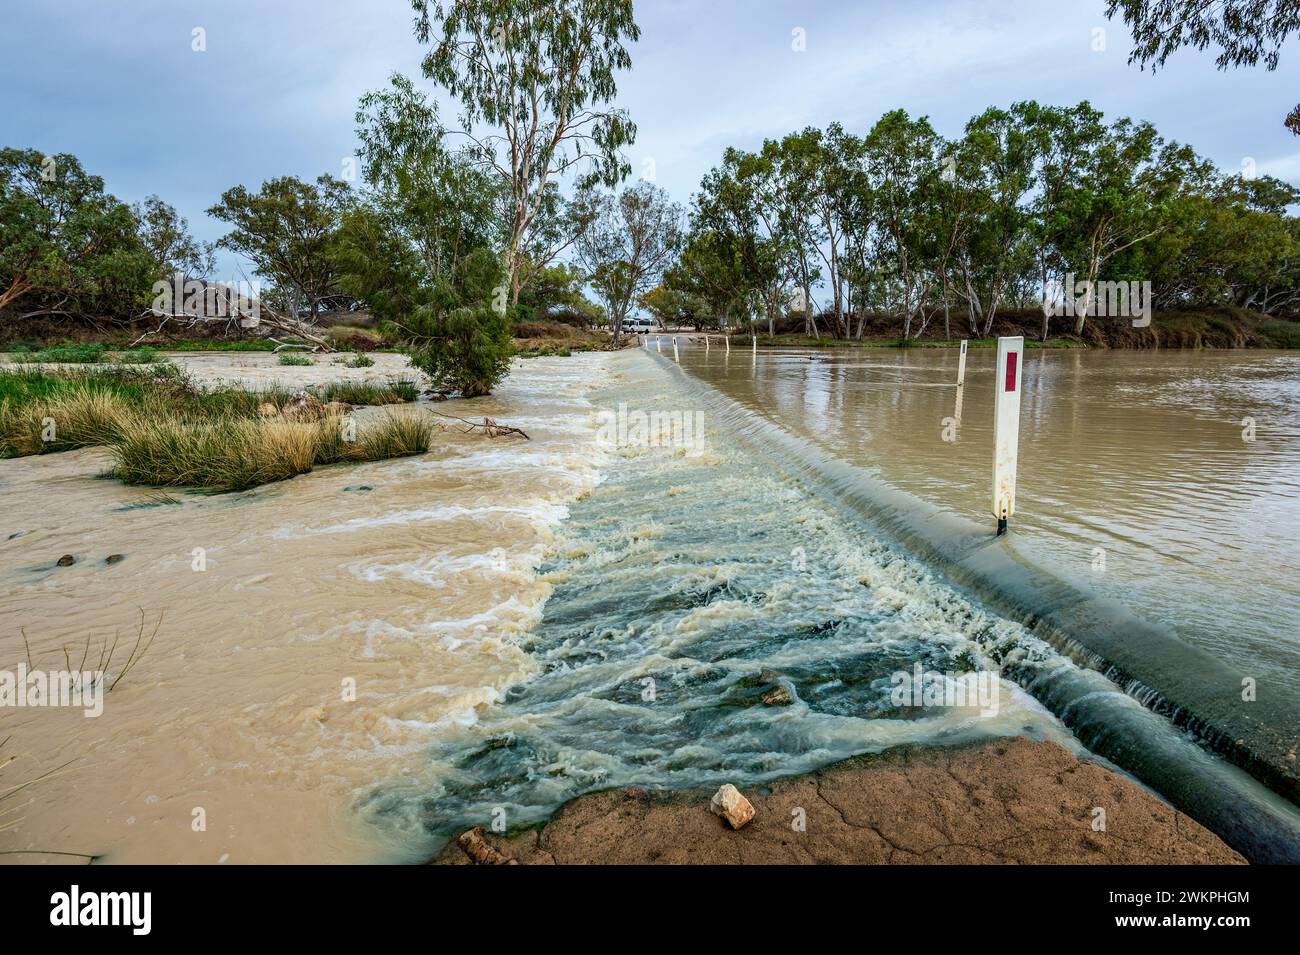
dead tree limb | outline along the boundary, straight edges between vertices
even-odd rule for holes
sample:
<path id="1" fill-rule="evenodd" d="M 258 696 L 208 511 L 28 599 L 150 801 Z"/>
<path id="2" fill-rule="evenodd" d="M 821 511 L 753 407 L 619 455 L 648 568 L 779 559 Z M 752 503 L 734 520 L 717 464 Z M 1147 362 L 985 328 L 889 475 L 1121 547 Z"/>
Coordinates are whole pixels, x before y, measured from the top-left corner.
<path id="1" fill-rule="evenodd" d="M 435 416 L 454 420 L 459 422 L 466 427 L 455 429 L 462 433 L 479 433 L 491 437 L 495 437 L 507 435 L 518 435 L 528 440 L 532 440 L 522 429 L 501 424 L 492 419 L 485 416 L 482 422 L 476 422 L 456 416 L 437 412 L 429 412 Z"/>

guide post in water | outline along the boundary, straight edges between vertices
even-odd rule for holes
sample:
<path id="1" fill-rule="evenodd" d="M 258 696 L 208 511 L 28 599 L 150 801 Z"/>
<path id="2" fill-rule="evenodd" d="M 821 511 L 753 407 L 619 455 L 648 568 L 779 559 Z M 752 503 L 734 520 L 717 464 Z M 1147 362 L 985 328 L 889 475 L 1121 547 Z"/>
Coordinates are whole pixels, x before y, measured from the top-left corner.
<path id="1" fill-rule="evenodd" d="M 1023 363 L 1022 359 L 1024 339 L 1017 337 L 999 337 L 996 367 L 994 407 L 994 451 L 992 481 L 992 510 L 997 522 L 997 535 L 1005 533 L 1008 521 L 1014 512 L 1018 451 L 1018 435 Z"/>

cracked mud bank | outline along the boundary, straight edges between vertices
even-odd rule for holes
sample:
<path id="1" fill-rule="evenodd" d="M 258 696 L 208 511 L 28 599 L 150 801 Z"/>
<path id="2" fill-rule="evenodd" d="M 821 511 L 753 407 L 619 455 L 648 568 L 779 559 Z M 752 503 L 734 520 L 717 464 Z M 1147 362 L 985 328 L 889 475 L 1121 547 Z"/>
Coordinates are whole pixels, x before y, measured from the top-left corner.
<path id="1" fill-rule="evenodd" d="M 521 864 L 825 864 L 1005 863 L 1018 864 L 1239 864 L 1245 861 L 1210 831 L 1121 775 L 1073 755 L 1051 741 L 1012 738 L 956 747 L 901 746 L 878 755 L 851 758 L 816 771 L 745 791 L 757 812 L 752 823 L 735 832 L 708 810 L 710 791 L 647 792 L 639 789 L 617 789 L 588 794 L 568 802 L 544 825 L 505 835 L 484 834 L 488 842 L 505 857 Z M 473 864 L 454 841 L 437 856 L 437 864 Z M 1105 829 L 1095 828 L 1098 808 L 1105 811 Z M 806 824 L 801 832 L 792 825 L 801 814 Z"/>

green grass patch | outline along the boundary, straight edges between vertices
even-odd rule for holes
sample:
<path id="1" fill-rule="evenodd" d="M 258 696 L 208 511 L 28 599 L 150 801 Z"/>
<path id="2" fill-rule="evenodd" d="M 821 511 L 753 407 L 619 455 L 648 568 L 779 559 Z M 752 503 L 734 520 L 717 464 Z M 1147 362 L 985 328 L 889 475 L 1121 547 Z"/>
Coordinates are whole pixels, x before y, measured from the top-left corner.
<path id="1" fill-rule="evenodd" d="M 572 357 L 572 348 L 566 344 L 522 349 L 515 349 L 515 357 L 523 358 L 552 357 Z"/>
<path id="2" fill-rule="evenodd" d="M 10 353 L 14 361 L 42 363 L 97 363 L 105 360 L 105 346 L 96 343 L 58 345 L 33 351 L 21 350 Z"/>
<path id="3" fill-rule="evenodd" d="M 1279 348 L 1300 348 L 1300 322 L 1278 319 L 1270 319 L 1261 323 L 1259 327 L 1260 335 Z"/>
<path id="4" fill-rule="evenodd" d="M 233 386 L 199 388 L 170 362 L 145 365 L 115 365 L 85 369 L 20 367 L 0 370 L 0 456 L 11 457 L 69 450 L 88 446 L 121 444 L 126 433 L 149 434 L 148 425 L 162 422 L 175 429 L 195 429 L 201 435 L 206 427 L 242 427 L 242 423 L 270 424 L 261 420 L 260 410 L 267 403 L 280 410 L 296 391 L 282 387 L 253 391 Z M 307 389 L 323 402 L 342 401 L 355 405 L 384 405 L 415 401 L 419 390 L 411 380 L 394 383 L 342 383 Z M 240 483 L 216 479 L 198 486 L 223 487 Z M 171 474 L 186 473 L 178 463 Z M 267 473 L 280 473 L 284 466 L 276 466 Z M 201 447 L 219 448 L 215 440 Z"/>
<path id="5" fill-rule="evenodd" d="M 316 363 L 308 357 L 301 354 L 290 352 L 285 352 L 278 355 L 278 364 L 282 366 L 311 366 Z"/>
<path id="6" fill-rule="evenodd" d="M 341 401 L 357 406 L 395 404 L 415 401 L 419 395 L 419 388 L 415 382 L 408 380 L 400 380 L 395 382 L 379 384 L 360 382 L 334 382 L 312 389 L 322 402 Z"/>

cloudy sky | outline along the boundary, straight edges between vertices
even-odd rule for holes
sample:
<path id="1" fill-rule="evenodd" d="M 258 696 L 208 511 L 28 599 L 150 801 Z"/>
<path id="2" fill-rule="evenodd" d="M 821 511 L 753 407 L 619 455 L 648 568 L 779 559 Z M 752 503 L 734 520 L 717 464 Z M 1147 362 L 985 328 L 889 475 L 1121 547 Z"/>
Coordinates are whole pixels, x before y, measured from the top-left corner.
<path id="1" fill-rule="evenodd" d="M 1156 75 L 1128 65 L 1129 37 L 1122 22 L 1107 23 L 1101 0 L 636 0 L 641 39 L 632 50 L 634 68 L 620 79 L 620 100 L 641 130 L 629 157 L 638 173 L 652 158 L 656 181 L 684 203 L 726 145 L 750 147 L 795 129 L 836 121 L 862 133 L 888 108 L 928 115 L 941 133 L 957 135 L 968 117 L 991 105 L 1029 98 L 1060 105 L 1088 99 L 1108 115 L 1151 120 L 1164 136 L 1189 143 L 1226 170 L 1237 171 L 1248 156 L 1263 171 L 1300 184 L 1300 142 L 1280 122 L 1300 98 L 1300 49 L 1284 50 L 1280 69 L 1215 70 L 1211 52 L 1181 51 Z M 200 238 L 217 239 L 224 230 L 203 212 L 227 188 L 240 182 L 254 188 L 275 175 L 339 175 L 355 148 L 354 115 L 357 98 L 398 70 L 418 77 L 421 49 L 411 31 L 412 12 L 406 0 L 5 0 L 0 45 L 0 144 L 74 153 L 124 201 L 156 193 L 179 208 Z M 206 51 L 192 50 L 194 29 L 205 30 Z M 225 257 L 220 277 L 235 277 L 236 260 Z M 796 29 L 805 37 L 805 50 L 793 50 Z"/>

